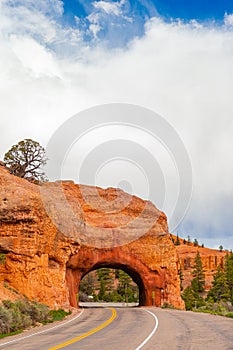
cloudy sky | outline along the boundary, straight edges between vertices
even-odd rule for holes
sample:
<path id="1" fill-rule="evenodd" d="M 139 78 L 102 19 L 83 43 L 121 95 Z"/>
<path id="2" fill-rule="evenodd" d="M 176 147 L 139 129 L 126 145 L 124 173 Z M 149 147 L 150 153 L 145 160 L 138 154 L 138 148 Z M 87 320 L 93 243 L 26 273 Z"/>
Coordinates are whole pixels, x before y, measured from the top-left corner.
<path id="1" fill-rule="evenodd" d="M 0 159 L 12 145 L 25 138 L 35 139 L 45 146 L 53 136 L 58 127 L 62 126 L 71 116 L 90 107 L 110 103 L 136 104 L 156 112 L 166 120 L 178 134 L 185 146 L 192 165 L 192 197 L 188 211 L 179 226 L 173 229 L 183 237 L 188 235 L 211 247 L 217 247 L 221 244 L 228 249 L 233 248 L 233 159 L 233 4 L 231 0 L 212 1 L 208 0 L 184 1 L 161 0 L 147 1 L 122 0 L 118 1 L 54 0 L 0 0 L 0 122 L 1 130 Z M 178 190 L 173 187 L 174 170 L 168 163 L 161 147 L 149 140 L 148 133 L 122 128 L 108 127 L 90 132 L 71 149 L 62 170 L 63 178 L 77 179 L 77 170 L 87 154 L 104 142 L 107 146 L 110 141 L 121 138 L 141 145 L 151 153 L 159 165 L 166 183 L 166 200 L 161 200 L 159 175 L 154 177 L 155 183 L 159 183 L 158 194 L 148 194 L 148 180 L 150 176 L 134 162 L 120 160 L 101 164 L 92 181 L 87 177 L 86 183 L 93 185 L 121 187 L 144 198 L 150 199 L 169 215 Z"/>

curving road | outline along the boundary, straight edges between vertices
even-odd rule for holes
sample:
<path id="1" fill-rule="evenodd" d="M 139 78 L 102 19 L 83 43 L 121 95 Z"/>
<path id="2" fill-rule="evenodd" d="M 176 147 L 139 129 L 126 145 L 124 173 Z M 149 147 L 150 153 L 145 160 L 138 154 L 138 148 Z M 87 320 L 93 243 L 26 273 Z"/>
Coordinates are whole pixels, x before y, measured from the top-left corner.
<path id="1" fill-rule="evenodd" d="M 0 349 L 23 350 L 51 350 L 64 349 L 69 350 L 73 349 L 90 350 L 160 350 L 204 350 L 214 349 L 229 350 L 233 350 L 233 320 L 218 316 L 205 314 L 172 310 L 164 310 L 157 308 L 117 308 L 110 304 L 107 309 L 106 307 L 87 308 L 70 320 L 57 325 L 47 326 L 27 331 L 20 335 L 3 339 L 0 342 Z"/>

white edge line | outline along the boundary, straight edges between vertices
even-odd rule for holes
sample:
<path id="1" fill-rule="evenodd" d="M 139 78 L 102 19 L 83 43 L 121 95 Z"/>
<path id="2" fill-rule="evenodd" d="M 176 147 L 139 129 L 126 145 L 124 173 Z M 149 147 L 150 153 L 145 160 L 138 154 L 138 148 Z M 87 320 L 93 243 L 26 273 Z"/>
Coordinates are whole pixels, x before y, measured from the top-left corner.
<path id="1" fill-rule="evenodd" d="M 145 309 L 141 309 L 152 315 L 155 320 L 155 325 L 152 331 L 147 337 L 135 350 L 139 350 L 149 341 L 156 331 L 158 327 L 159 321 L 158 323 L 158 319 L 156 315 L 150 311 Z"/>
<path id="2" fill-rule="evenodd" d="M 78 318 L 83 314 L 84 310 L 83 308 L 81 312 L 81 313 L 76 316 L 70 320 L 61 324 L 55 326 L 39 332 L 36 332 L 32 334 L 16 339 L 6 342 L 2 344 L 0 344 L 0 348 L 1 347 L 8 344 L 20 341 L 33 336 L 47 332 L 51 331 L 52 330 L 63 326 L 71 322 L 72 322 Z"/>

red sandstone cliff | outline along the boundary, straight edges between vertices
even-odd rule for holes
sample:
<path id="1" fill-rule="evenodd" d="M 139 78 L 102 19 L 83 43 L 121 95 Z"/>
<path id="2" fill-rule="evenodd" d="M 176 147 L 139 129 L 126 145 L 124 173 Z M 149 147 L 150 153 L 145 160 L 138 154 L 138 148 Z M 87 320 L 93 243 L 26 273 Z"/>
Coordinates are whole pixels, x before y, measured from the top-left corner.
<path id="1" fill-rule="evenodd" d="M 228 251 L 221 251 L 213 249 L 205 248 L 198 246 L 194 246 L 191 242 L 188 246 L 188 243 L 184 244 L 181 239 L 181 245 L 176 246 L 178 253 L 184 279 L 182 283 L 184 289 L 185 288 L 190 285 L 193 278 L 192 272 L 197 252 L 199 252 L 201 257 L 204 271 L 205 275 L 205 290 L 208 291 L 212 286 L 213 276 L 217 271 L 219 264 L 222 268 L 224 265 L 224 258 Z"/>
<path id="2" fill-rule="evenodd" d="M 0 264 L 0 283 L 6 282 L 10 286 L 14 288 L 31 299 L 45 303 L 52 307 L 68 307 L 77 303 L 75 297 L 81 278 L 89 271 L 102 266 L 122 267 L 131 274 L 139 286 L 142 304 L 149 305 L 153 303 L 160 305 L 163 300 L 183 309 L 184 305 L 180 297 L 180 292 L 178 272 L 178 255 L 168 232 L 166 216 L 151 203 L 116 189 L 102 189 L 89 186 L 76 185 L 71 182 L 48 183 L 40 187 L 24 180 L 10 175 L 4 167 L 0 167 L 0 254 L 4 254 L 5 262 Z"/>

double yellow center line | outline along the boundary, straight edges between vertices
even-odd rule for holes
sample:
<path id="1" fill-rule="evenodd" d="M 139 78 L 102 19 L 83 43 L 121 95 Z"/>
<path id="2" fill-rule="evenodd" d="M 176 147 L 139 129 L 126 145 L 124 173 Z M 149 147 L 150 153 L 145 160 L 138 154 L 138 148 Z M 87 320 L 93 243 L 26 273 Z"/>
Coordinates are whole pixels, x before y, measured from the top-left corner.
<path id="1" fill-rule="evenodd" d="M 110 311 L 111 309 L 112 314 L 110 318 L 99 326 L 79 336 L 65 342 L 61 344 L 55 346 L 49 349 L 50 350 L 54 350 L 61 349 L 65 347 L 81 340 L 101 330 L 107 326 L 116 318 L 117 314 L 116 310 L 113 308 L 109 308 Z"/>

